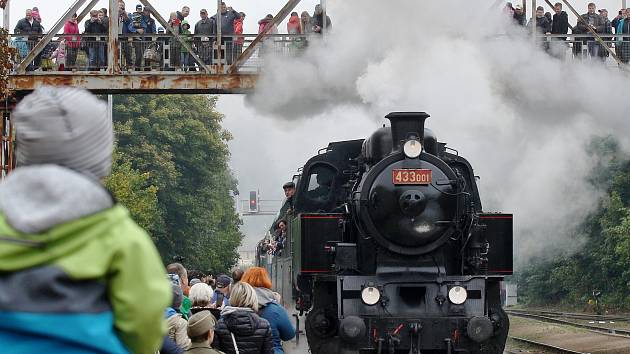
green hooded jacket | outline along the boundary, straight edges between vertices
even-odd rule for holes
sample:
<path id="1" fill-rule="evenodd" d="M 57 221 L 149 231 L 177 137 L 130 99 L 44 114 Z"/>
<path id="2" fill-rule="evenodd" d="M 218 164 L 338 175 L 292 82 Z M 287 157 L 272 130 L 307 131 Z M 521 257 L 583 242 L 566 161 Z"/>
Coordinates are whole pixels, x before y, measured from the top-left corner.
<path id="1" fill-rule="evenodd" d="M 46 320 L 35 323 L 52 323 L 52 316 L 60 313 L 66 316 L 62 323 L 67 328 L 33 328 L 33 342 L 68 335 L 73 329 L 84 330 L 85 326 L 82 320 L 103 314 L 104 323 L 90 323 L 89 336 L 102 329 L 104 334 L 94 335 L 95 339 L 78 338 L 94 346 L 94 342 L 109 343 L 120 340 L 131 353 L 154 354 L 161 344 L 166 330 L 164 315 L 165 308 L 170 305 L 172 294 L 165 270 L 156 248 L 147 233 L 134 222 L 125 208 L 114 204 L 103 188 L 61 167 L 18 168 L 0 187 L 0 292 L 8 293 L 8 299 L 0 299 L 0 315 L 11 315 L 14 321 L 8 329 L 0 328 L 0 332 L 20 327 L 21 315 L 40 316 Z M 46 298 L 47 287 L 53 290 L 63 287 L 62 295 Z M 83 306 L 92 291 L 100 292 L 93 302 Z M 107 338 L 106 329 L 112 327 L 116 338 Z M 44 290 L 32 296 L 30 287 Z M 71 218 L 73 214 L 89 213 L 78 218 Z M 103 353 L 119 352 L 108 347 Z M 24 325 L 23 331 L 31 330 L 30 325 Z M 60 338 L 59 342 L 64 343 L 68 339 Z M 23 232 L 32 228 L 37 232 Z M 71 300 L 74 295 L 79 301 Z M 99 301 L 102 305 L 93 305 Z"/>

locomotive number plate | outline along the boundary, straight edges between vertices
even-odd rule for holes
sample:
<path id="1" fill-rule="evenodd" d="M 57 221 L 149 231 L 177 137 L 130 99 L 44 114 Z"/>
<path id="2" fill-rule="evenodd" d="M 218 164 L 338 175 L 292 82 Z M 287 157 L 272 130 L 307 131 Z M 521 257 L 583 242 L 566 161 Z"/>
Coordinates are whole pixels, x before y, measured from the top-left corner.
<path id="1" fill-rule="evenodd" d="M 429 185 L 432 181 L 432 170 L 428 169 L 393 169 L 392 174 L 392 181 L 394 185 Z"/>

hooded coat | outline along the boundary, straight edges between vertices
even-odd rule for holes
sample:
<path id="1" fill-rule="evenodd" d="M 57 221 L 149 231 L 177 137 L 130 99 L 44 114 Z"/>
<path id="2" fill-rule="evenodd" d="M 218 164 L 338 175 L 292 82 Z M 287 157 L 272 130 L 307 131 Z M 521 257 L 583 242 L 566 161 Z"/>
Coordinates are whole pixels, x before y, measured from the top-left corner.
<path id="1" fill-rule="evenodd" d="M 257 295 L 260 308 L 259 313 L 262 318 L 267 320 L 271 326 L 273 341 L 274 354 L 283 354 L 284 352 L 282 345 L 282 341 L 289 341 L 295 337 L 295 329 L 291 322 L 287 312 L 277 301 L 272 291 L 268 289 L 259 287 L 255 289 Z"/>
<path id="2" fill-rule="evenodd" d="M 182 39 L 182 41 L 187 43 L 192 46 L 192 35 L 190 29 L 190 25 L 187 20 L 185 20 L 181 22 L 181 28 L 180 33 L 179 33 Z M 180 47 L 180 52 L 183 53 L 188 53 L 188 51 L 183 45 L 181 46 Z M 184 25 L 186 25 L 189 27 L 186 29 L 184 29 Z"/>
<path id="3" fill-rule="evenodd" d="M 291 16 L 287 24 L 287 33 L 290 34 L 301 34 L 301 29 L 300 18 L 297 16 Z"/>
<path id="4" fill-rule="evenodd" d="M 0 184 L 0 296 L 0 343 L 13 354 L 45 353 L 52 351 L 67 354 L 98 353 L 102 354 L 153 353 L 159 348 L 166 330 L 164 310 L 171 302 L 171 290 L 159 255 L 149 236 L 133 221 L 124 207 L 115 204 L 108 192 L 96 181 L 72 170 L 55 165 L 34 165 L 19 167 Z"/>
<path id="5" fill-rule="evenodd" d="M 191 340 L 187 334 L 187 328 L 188 322 L 182 317 L 183 316 L 171 307 L 166 309 L 165 316 L 167 320 L 168 328 L 168 337 L 176 343 L 180 348 L 184 349 L 188 349 L 191 344 Z"/>
<path id="6" fill-rule="evenodd" d="M 243 30 L 243 18 L 238 18 L 234 20 L 234 34 L 238 35 L 242 35 L 244 33 Z M 243 36 L 239 36 L 235 39 L 234 43 L 238 45 L 243 45 L 244 41 L 244 37 Z"/>
<path id="7" fill-rule="evenodd" d="M 266 30 L 267 27 L 271 26 L 273 19 L 274 18 L 265 17 L 258 22 L 259 26 L 259 30 L 258 31 L 259 34 Z M 272 29 L 267 33 L 269 34 L 277 34 L 278 30 L 276 26 L 274 25 Z"/>
<path id="8" fill-rule="evenodd" d="M 64 25 L 64 34 L 72 34 L 77 36 L 65 36 L 68 47 L 69 48 L 78 49 L 80 46 L 79 26 L 78 23 L 73 22 L 69 19 Z"/>
<path id="9" fill-rule="evenodd" d="M 220 318 L 215 328 L 215 335 L 213 343 L 213 347 L 222 351 L 227 354 L 236 354 L 232 337 L 233 333 L 238 348 L 239 354 L 271 354 L 274 352 L 273 347 L 272 332 L 268 321 L 258 316 L 252 309 L 248 308 L 234 307 L 228 306 L 222 310 Z"/>

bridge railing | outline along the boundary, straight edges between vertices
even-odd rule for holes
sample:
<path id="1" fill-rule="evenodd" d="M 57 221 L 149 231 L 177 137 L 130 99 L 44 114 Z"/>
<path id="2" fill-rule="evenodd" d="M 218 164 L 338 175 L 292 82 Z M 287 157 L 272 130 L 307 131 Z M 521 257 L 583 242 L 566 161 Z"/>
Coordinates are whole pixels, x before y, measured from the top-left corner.
<path id="1" fill-rule="evenodd" d="M 561 59 L 570 60 L 597 59 L 606 62 L 610 56 L 608 52 L 592 35 L 586 34 L 553 35 L 540 35 L 536 39 L 542 49 L 551 55 Z M 599 34 L 608 48 L 619 58 L 621 62 L 627 64 L 630 60 L 630 35 L 626 34 Z M 610 58 L 610 64 L 616 64 L 616 62 Z"/>
<path id="2" fill-rule="evenodd" d="M 135 73 L 149 71 L 170 72 L 205 73 L 203 66 L 170 34 L 146 34 L 144 35 L 119 35 L 116 57 L 116 73 L 122 75 L 131 75 Z M 98 74 L 106 71 L 109 66 L 108 57 L 108 36 L 104 34 L 60 34 L 53 37 L 49 44 L 29 63 L 25 74 L 40 75 L 79 72 Z M 195 35 L 186 37 L 186 41 L 194 52 L 211 70 L 211 74 L 225 73 L 228 69 L 252 43 L 257 35 L 245 34 L 241 35 L 222 35 L 220 47 L 216 37 Z M 238 66 L 238 73 L 256 73 L 264 67 L 265 57 L 271 56 L 298 57 L 303 53 L 309 42 L 318 38 L 302 35 L 273 34 L 265 36 L 264 42 L 257 44 L 254 53 Z M 16 74 L 19 65 L 28 55 L 43 36 L 11 34 L 9 44 L 17 49 L 17 56 L 13 59 Z"/>

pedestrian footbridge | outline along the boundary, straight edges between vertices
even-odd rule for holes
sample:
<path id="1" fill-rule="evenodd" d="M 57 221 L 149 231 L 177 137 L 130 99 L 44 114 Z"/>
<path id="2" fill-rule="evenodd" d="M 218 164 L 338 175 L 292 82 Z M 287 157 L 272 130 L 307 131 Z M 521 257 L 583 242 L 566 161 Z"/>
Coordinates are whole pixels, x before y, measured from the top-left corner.
<path id="1" fill-rule="evenodd" d="M 15 48 L 14 69 L 9 76 L 8 89 L 20 95 L 45 85 L 82 87 L 97 93 L 107 94 L 128 93 L 202 93 L 219 94 L 246 93 L 252 91 L 256 85 L 258 74 L 264 67 L 267 55 L 298 56 L 304 49 L 310 39 L 301 35 L 281 35 L 268 33 L 273 26 L 269 26 L 260 34 L 225 35 L 221 33 L 220 19 L 215 33 L 207 36 L 193 35 L 185 38 L 170 26 L 163 16 L 153 9 L 149 0 L 139 0 L 142 5 L 149 8 L 158 26 L 165 28 L 165 32 L 139 35 L 123 35 L 118 12 L 118 0 L 109 0 L 109 27 L 107 33 L 91 34 L 63 34 L 63 26 L 74 13 L 78 13 L 78 23 L 82 24 L 99 0 L 76 0 L 47 34 L 11 33 L 10 44 Z M 272 22 L 276 26 L 288 16 L 301 0 L 289 0 L 283 8 L 278 11 Z M 60 45 L 65 49 L 65 66 L 61 68 L 49 58 Z M 5 24 L 8 17 L 5 8 Z"/>

